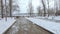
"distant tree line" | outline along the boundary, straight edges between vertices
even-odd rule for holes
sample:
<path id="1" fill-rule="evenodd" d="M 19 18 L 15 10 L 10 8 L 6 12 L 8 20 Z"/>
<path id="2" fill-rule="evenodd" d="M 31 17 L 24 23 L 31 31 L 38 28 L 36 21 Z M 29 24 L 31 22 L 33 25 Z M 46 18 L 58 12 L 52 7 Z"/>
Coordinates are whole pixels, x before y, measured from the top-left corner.
<path id="1" fill-rule="evenodd" d="M 0 11 L 1 9 L 0 14 L 3 19 L 4 15 L 5 17 L 9 16 L 12 17 L 13 16 L 12 13 L 17 10 L 19 9 L 16 9 L 20 7 L 16 4 L 14 4 L 16 5 L 12 4 L 17 2 L 13 2 L 17 0 L 0 0 Z"/>
<path id="2" fill-rule="evenodd" d="M 52 16 L 50 15 L 56 16 L 60 15 L 60 0 L 39 0 L 42 2 L 39 2 L 43 5 L 41 6 L 43 7 L 39 6 L 36 8 L 38 13 L 38 16 L 48 16 L 46 17 Z M 14 6 L 13 4 L 15 0 L 6 0 L 4 1 L 8 1 L 8 3 L 6 2 L 7 5 L 5 6 L 3 2 L 4 0 L 0 0 L 0 9 L 2 11 L 0 11 L 2 19 L 5 13 L 5 16 L 9 15 L 10 17 L 14 16 L 11 14 L 15 11 L 19 11 L 21 9 L 17 10 L 19 9 L 16 9 L 20 7 L 16 4 Z M 29 6 L 28 13 L 31 15 L 29 16 L 33 16 L 34 12 L 33 13 L 34 9 L 34 6 L 32 4 L 32 0 L 29 0 L 28 8 Z M 54 1 L 54 7 L 50 8 L 51 4 L 50 6 L 50 2 L 51 2 Z M 42 8 L 42 9 L 41 10 L 41 8 Z"/>
<path id="3" fill-rule="evenodd" d="M 44 10 L 43 16 L 46 16 L 47 14 L 47 18 L 48 17 L 52 15 L 55 16 L 59 16 L 60 14 L 60 0 L 45 0 L 41 0 L 40 4 L 42 2 L 43 9 L 39 8 L 40 7 L 42 6 L 37 7 L 38 13 L 39 15 L 39 12 L 41 16 L 43 14 L 41 14 Z M 50 7 L 51 5 L 49 4 L 53 1 L 54 1 L 54 5 L 51 9 Z M 47 7 L 46 8 L 46 6 L 47 6 Z"/>

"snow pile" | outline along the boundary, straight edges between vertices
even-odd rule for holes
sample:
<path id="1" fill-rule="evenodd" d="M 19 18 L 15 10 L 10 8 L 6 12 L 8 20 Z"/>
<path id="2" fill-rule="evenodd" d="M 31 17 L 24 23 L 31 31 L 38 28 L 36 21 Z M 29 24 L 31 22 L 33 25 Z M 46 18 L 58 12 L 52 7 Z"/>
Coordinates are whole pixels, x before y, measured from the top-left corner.
<path id="1" fill-rule="evenodd" d="M 46 18 L 50 19 L 53 19 L 55 17 L 53 16 L 50 16 Z"/>
<path id="2" fill-rule="evenodd" d="M 13 18 L 7 18 L 7 22 L 5 19 L 6 18 L 4 18 L 0 20 L 0 34 L 3 34 L 8 28 L 12 26 L 12 25 L 16 20 Z"/>
<path id="3" fill-rule="evenodd" d="M 40 26 L 51 32 L 55 34 L 60 34 L 60 23 L 56 23 L 54 22 L 41 19 L 31 18 L 27 18 L 27 19 Z"/>
<path id="4" fill-rule="evenodd" d="M 60 16 L 57 16 L 53 18 L 56 20 L 60 20 Z"/>
<path id="5" fill-rule="evenodd" d="M 41 18 L 46 19 L 44 18 L 48 19 L 55 20 L 60 20 L 60 16 L 50 16 L 48 17 L 39 16 L 35 17 L 32 18 L 38 18 L 39 19 Z"/>
<path id="6" fill-rule="evenodd" d="M 38 16 L 36 17 L 32 17 L 35 18 L 47 18 L 42 16 Z"/>

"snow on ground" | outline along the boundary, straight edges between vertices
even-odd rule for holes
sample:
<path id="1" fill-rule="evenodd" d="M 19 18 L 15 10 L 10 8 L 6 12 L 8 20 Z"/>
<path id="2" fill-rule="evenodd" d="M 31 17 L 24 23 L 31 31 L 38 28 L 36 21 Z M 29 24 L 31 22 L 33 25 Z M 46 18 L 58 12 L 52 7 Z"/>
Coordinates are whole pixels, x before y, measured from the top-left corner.
<path id="1" fill-rule="evenodd" d="M 60 16 L 57 16 L 53 18 L 56 20 L 60 20 Z"/>
<path id="2" fill-rule="evenodd" d="M 54 22 L 41 19 L 31 18 L 26 18 L 29 20 L 38 25 L 42 27 L 55 34 L 60 34 L 60 23 L 56 23 Z"/>
<path id="3" fill-rule="evenodd" d="M 2 34 L 13 24 L 16 20 L 13 18 L 7 18 L 7 22 L 5 19 L 6 18 L 2 18 L 0 21 L 0 34 Z"/>
<path id="4" fill-rule="evenodd" d="M 48 17 L 38 16 L 33 18 L 44 18 L 56 20 L 60 20 L 60 16 L 50 16 Z"/>

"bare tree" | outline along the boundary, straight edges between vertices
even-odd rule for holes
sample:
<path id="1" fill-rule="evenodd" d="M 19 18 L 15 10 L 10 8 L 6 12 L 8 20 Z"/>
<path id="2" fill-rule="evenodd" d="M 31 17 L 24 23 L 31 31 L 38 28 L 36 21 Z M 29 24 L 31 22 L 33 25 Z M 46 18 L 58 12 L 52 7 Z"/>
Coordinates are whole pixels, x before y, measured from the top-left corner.
<path id="1" fill-rule="evenodd" d="M 39 6 L 37 7 L 38 15 L 39 16 L 41 16 L 42 11 L 41 13 L 41 7 Z"/>
<path id="2" fill-rule="evenodd" d="M 57 15 L 58 7 L 57 1 L 59 0 L 55 0 L 55 17 Z"/>
<path id="3" fill-rule="evenodd" d="M 59 3 L 60 0 L 56 0 L 55 4 L 56 2 L 56 11 L 55 15 L 57 16 L 60 12 L 59 11 L 60 7 L 59 9 L 60 1 Z"/>
<path id="4" fill-rule="evenodd" d="M 56 12 L 56 16 L 59 15 L 60 15 L 60 0 L 57 1 L 58 7 L 58 11 Z M 57 8 L 56 9 L 57 11 Z"/>
<path id="5" fill-rule="evenodd" d="M 32 16 L 33 10 L 32 4 L 32 0 L 31 0 L 29 4 L 29 10 L 30 16 Z"/>
<path id="6" fill-rule="evenodd" d="M 3 19 L 3 0 L 1 0 L 1 13 Z"/>
<path id="7" fill-rule="evenodd" d="M 9 0 L 10 12 L 10 17 L 12 17 L 12 0 Z"/>
<path id="8" fill-rule="evenodd" d="M 44 17 L 46 14 L 46 9 L 44 1 L 46 0 L 41 0 L 42 2 L 44 13 Z"/>
<path id="9" fill-rule="evenodd" d="M 60 0 L 59 1 L 59 10 L 60 8 Z"/>
<path id="10" fill-rule="evenodd" d="M 47 0 L 48 8 L 47 12 L 48 10 L 48 18 L 49 16 L 49 0 Z"/>

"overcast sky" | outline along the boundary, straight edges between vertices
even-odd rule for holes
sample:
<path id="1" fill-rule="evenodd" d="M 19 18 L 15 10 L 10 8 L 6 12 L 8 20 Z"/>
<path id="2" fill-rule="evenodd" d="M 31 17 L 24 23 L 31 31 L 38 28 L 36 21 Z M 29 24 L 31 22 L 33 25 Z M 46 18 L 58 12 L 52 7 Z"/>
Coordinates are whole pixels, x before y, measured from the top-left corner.
<path id="1" fill-rule="evenodd" d="M 17 3 L 20 7 L 20 11 L 21 9 L 20 13 L 27 13 L 28 12 L 27 8 L 28 10 L 28 5 L 30 1 L 31 0 L 17 0 L 18 2 Z M 43 7 L 42 6 L 41 0 L 32 0 L 32 4 L 34 8 L 34 9 L 35 14 L 37 12 L 36 8 L 39 6 Z M 54 1 L 52 0 L 50 0 L 50 5 L 49 3 L 50 7 L 51 9 L 54 5 Z M 46 8 L 47 6 L 47 2 L 45 2 L 46 4 Z"/>

